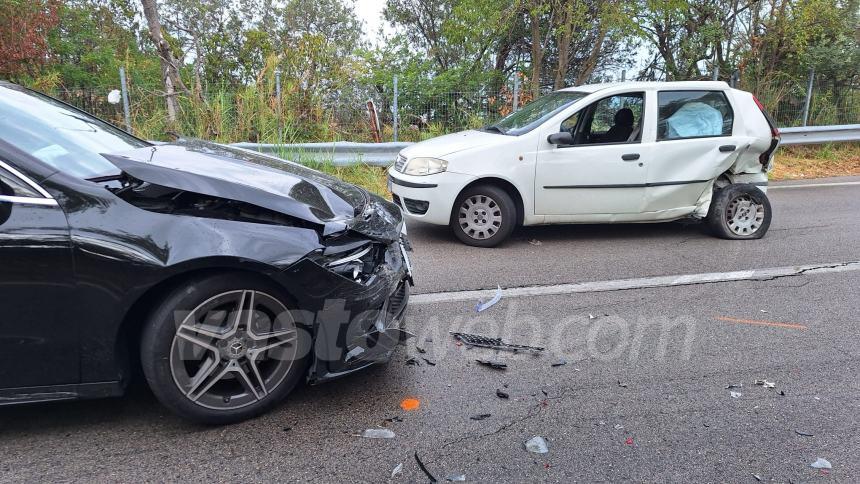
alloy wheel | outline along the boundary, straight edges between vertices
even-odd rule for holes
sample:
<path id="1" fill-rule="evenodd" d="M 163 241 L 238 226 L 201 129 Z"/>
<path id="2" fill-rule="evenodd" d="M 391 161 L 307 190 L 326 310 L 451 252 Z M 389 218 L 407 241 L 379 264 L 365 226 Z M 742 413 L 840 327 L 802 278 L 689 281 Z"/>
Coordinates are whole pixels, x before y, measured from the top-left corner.
<path id="1" fill-rule="evenodd" d="M 178 326 L 170 349 L 170 368 L 175 384 L 189 400 L 203 407 L 218 410 L 232 410 L 252 404 L 263 399 L 280 385 L 289 373 L 297 354 L 298 329 L 286 307 L 275 298 L 263 292 L 252 290 L 237 290 L 219 294 L 205 301 L 184 317 Z"/>

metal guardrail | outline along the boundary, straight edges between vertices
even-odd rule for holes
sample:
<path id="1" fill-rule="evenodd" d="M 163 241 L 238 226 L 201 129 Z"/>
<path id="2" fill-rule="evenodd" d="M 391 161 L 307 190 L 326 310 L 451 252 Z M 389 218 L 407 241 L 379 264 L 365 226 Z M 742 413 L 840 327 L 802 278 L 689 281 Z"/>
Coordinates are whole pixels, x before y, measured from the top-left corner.
<path id="1" fill-rule="evenodd" d="M 860 141 L 860 124 L 853 124 L 851 125 L 843 125 L 821 126 L 789 128 L 780 128 L 780 132 L 782 140 L 780 144 L 785 145 L 820 144 L 823 143 Z"/>
<path id="2" fill-rule="evenodd" d="M 388 166 L 395 162 L 398 152 L 414 143 L 405 142 L 371 143 L 335 142 L 331 143 L 279 144 L 236 143 L 232 146 L 261 152 L 296 161 L 330 162 L 335 165 L 342 166 L 361 162 L 373 166 Z M 819 144 L 823 143 L 860 141 L 860 124 L 844 125 L 786 128 L 780 130 L 783 145 Z"/>

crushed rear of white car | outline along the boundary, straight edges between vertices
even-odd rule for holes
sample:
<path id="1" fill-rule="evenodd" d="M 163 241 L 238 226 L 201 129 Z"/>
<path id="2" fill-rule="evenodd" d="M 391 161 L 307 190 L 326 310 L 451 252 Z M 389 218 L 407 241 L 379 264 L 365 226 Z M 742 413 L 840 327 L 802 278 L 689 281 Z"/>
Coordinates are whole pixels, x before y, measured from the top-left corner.
<path id="1" fill-rule="evenodd" d="M 427 140 L 404 149 L 388 174 L 394 200 L 409 219 L 450 226 L 462 243 L 488 248 L 503 242 L 519 224 L 661 222 L 691 217 L 705 222 L 717 237 L 732 239 L 757 239 L 767 233 L 772 211 L 766 195 L 767 175 L 780 140 L 778 131 L 753 94 L 728 87 L 724 82 L 693 82 L 649 83 L 640 82 L 581 86 L 547 94 L 491 126 Z"/>

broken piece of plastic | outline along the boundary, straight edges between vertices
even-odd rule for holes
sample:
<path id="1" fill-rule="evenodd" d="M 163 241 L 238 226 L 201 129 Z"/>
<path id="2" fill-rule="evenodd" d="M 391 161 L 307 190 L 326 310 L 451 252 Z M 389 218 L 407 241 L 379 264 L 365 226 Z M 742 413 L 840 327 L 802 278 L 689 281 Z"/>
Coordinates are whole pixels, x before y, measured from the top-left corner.
<path id="1" fill-rule="evenodd" d="M 484 414 L 474 415 L 470 417 L 471 420 L 480 421 L 490 417 L 492 415 L 488 413 L 486 414 Z"/>
<path id="2" fill-rule="evenodd" d="M 509 394 L 498 389 L 496 391 L 496 395 L 498 398 L 505 399 L 509 399 Z"/>
<path id="3" fill-rule="evenodd" d="M 507 350 L 516 352 L 521 351 L 543 351 L 544 347 L 537 347 L 511 344 L 503 342 L 500 338 L 491 338 L 478 335 L 454 332 L 449 333 L 461 342 L 469 346 L 479 347 L 502 350 Z"/>
<path id="4" fill-rule="evenodd" d="M 548 446 L 544 438 L 540 436 L 535 436 L 525 442 L 525 447 L 527 451 L 533 453 L 544 454 L 548 453 Z"/>
<path id="5" fill-rule="evenodd" d="M 491 360 L 486 360 L 476 359 L 475 361 L 481 365 L 486 366 L 493 369 L 500 370 L 507 370 L 507 364 L 497 361 Z"/>
<path id="6" fill-rule="evenodd" d="M 419 457 L 417 452 L 418 451 L 414 452 L 414 457 L 419 467 L 422 471 L 427 476 L 431 483 L 436 483 L 437 479 L 431 474 Z"/>
<path id="7" fill-rule="evenodd" d="M 446 481 L 453 482 L 457 482 L 466 481 L 466 477 L 465 474 L 448 474 L 450 475 L 446 476 Z"/>
<path id="8" fill-rule="evenodd" d="M 795 430 L 795 433 L 800 436 L 811 437 L 815 436 L 813 435 L 815 434 L 804 432 L 799 430 Z"/>
<path id="9" fill-rule="evenodd" d="M 364 438 L 379 439 L 388 439 L 395 438 L 395 433 L 389 429 L 379 428 L 373 429 L 366 429 L 360 436 Z"/>
<path id="10" fill-rule="evenodd" d="M 491 307 L 500 301 L 502 296 L 502 292 L 501 288 L 497 284 L 497 290 L 493 298 L 486 302 L 483 302 L 479 300 L 476 306 L 476 312 L 481 312 Z"/>
<path id="11" fill-rule="evenodd" d="M 402 473 L 403 467 L 403 463 L 400 463 L 392 470 L 391 477 L 396 477 Z"/>
<path id="12" fill-rule="evenodd" d="M 365 352 L 365 348 L 364 348 L 360 346 L 357 346 L 345 354 L 345 361 L 347 362 L 351 361 L 355 359 L 363 353 Z"/>
<path id="13" fill-rule="evenodd" d="M 542 242 L 536 239 L 531 239 L 527 242 L 531 245 L 538 246 L 542 245 Z"/>
<path id="14" fill-rule="evenodd" d="M 810 467 L 818 469 L 832 469 L 832 466 L 830 462 L 824 458 L 818 457 L 816 461 L 811 464 L 810 463 Z"/>
<path id="15" fill-rule="evenodd" d="M 563 358 L 560 359 L 554 363 L 551 364 L 552 367 L 557 367 L 562 366 L 567 364 L 566 360 Z"/>
<path id="16" fill-rule="evenodd" d="M 736 399 L 741 397 L 742 395 L 742 393 L 741 392 L 737 392 L 731 391 L 730 394 L 732 398 L 736 398 Z"/>
<path id="17" fill-rule="evenodd" d="M 762 386 L 765 388 L 772 388 L 776 387 L 774 382 L 770 382 L 765 379 L 761 379 L 763 380 L 755 380 L 755 385 Z"/>

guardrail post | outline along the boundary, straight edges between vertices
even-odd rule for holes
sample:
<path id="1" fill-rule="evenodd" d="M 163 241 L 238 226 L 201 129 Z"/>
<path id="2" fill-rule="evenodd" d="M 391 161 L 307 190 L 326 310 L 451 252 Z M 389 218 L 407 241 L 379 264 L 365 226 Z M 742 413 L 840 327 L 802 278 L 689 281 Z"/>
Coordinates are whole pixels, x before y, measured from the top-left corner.
<path id="1" fill-rule="evenodd" d="M 393 122 L 393 141 L 396 142 L 398 141 L 399 121 L 398 96 L 399 96 L 398 83 L 398 77 L 396 74 L 393 78 L 393 102 L 392 106 Z"/>
<path id="2" fill-rule="evenodd" d="M 622 70 L 621 75 L 621 82 L 625 82 L 626 80 L 626 70 Z"/>
<path id="3" fill-rule="evenodd" d="M 810 106 L 811 102 L 812 92 L 815 72 L 814 74 L 814 68 L 810 68 L 806 93 L 802 117 L 802 126 L 807 126 Z"/>
<path id="4" fill-rule="evenodd" d="M 515 71 L 514 76 L 513 92 L 512 107 L 512 111 L 514 112 L 518 111 L 519 105 L 518 107 L 519 101 L 519 73 Z"/>
<path id="5" fill-rule="evenodd" d="M 119 71 L 121 87 L 121 91 L 124 115 L 124 119 L 126 127 L 126 130 L 130 133 L 132 133 L 132 128 L 130 116 L 130 112 L 128 92 L 126 75 L 124 67 L 120 67 Z"/>

